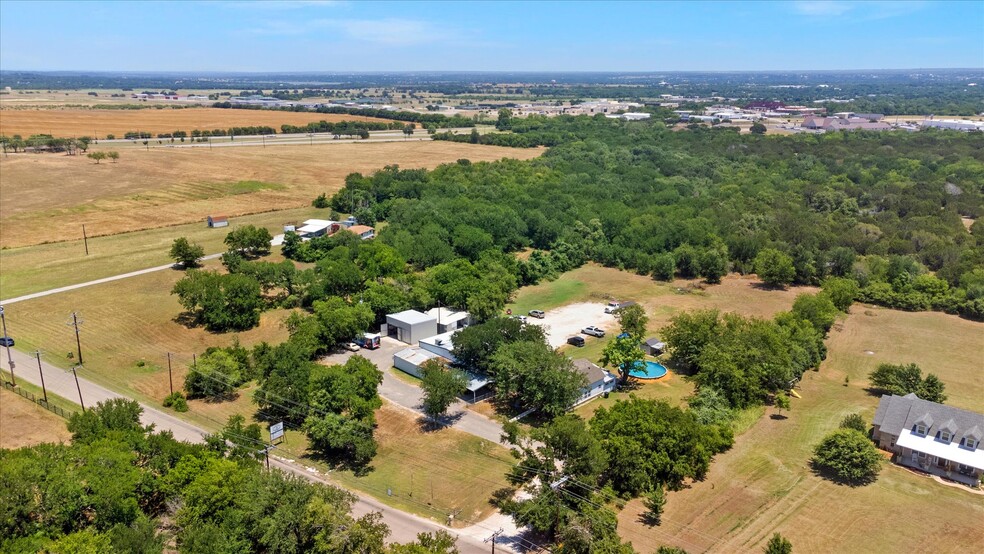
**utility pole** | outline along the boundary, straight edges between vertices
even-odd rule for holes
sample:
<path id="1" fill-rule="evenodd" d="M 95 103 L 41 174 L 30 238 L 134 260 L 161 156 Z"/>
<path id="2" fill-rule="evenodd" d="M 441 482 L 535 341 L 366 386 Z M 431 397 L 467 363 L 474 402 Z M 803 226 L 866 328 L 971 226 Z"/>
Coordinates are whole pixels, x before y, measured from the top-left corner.
<path id="1" fill-rule="evenodd" d="M 80 400 L 80 405 L 82 408 L 84 414 L 86 411 L 82 397 L 82 395 L 76 371 L 80 364 L 72 366 L 72 372 L 75 379 Z"/>
<path id="2" fill-rule="evenodd" d="M 11 377 L 12 385 L 16 386 L 16 382 L 14 374 L 15 363 L 12 357 L 11 358 L 10 343 L 11 339 L 7 333 L 5 318 L 5 309 L 0 305 L 0 322 L 2 322 L 2 326 L 3 334 L 5 339 L 4 344 L 6 350 Z"/>
<path id="3" fill-rule="evenodd" d="M 172 367 L 171 360 L 171 353 L 167 351 L 167 358 L 169 377 L 169 383 L 170 393 L 172 396 L 174 392 L 173 389 Z"/>
<path id="4" fill-rule="evenodd" d="M 86 256 L 90 254 L 89 253 L 87 243 L 87 236 L 84 223 L 83 225 L 82 223 L 83 236 Z"/>
<path id="5" fill-rule="evenodd" d="M 505 531 L 501 528 L 496 531 L 489 537 L 482 541 L 487 543 L 491 541 L 492 549 L 492 554 L 495 554 L 495 549 L 496 541 L 499 535 L 500 535 Z"/>
<path id="6" fill-rule="evenodd" d="M 42 365 L 40 357 L 40 352 L 38 349 L 36 352 L 36 356 L 38 364 L 40 378 L 43 391 L 44 399 L 46 406 L 48 403 L 48 401 L 45 384 L 43 376 L 43 372 Z"/>
<path id="7" fill-rule="evenodd" d="M 78 319 L 77 312 L 72 312 L 72 321 L 66 324 L 74 327 L 76 337 L 78 356 L 78 365 L 83 365 L 83 358 L 81 350 L 79 325 L 85 322 Z"/>

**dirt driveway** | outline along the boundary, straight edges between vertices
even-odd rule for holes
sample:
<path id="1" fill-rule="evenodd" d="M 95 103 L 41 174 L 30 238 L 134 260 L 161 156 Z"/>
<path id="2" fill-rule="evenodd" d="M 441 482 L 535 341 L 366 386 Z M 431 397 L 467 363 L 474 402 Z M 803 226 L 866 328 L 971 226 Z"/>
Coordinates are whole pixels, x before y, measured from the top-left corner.
<path id="1" fill-rule="evenodd" d="M 556 348 L 566 343 L 567 338 L 580 334 L 583 328 L 593 325 L 601 328 L 610 333 L 617 329 L 616 320 L 613 315 L 604 313 L 605 304 L 599 303 L 575 303 L 552 310 L 546 311 L 544 319 L 528 318 L 529 323 L 540 325 L 545 329 L 548 341 L 551 346 Z"/>

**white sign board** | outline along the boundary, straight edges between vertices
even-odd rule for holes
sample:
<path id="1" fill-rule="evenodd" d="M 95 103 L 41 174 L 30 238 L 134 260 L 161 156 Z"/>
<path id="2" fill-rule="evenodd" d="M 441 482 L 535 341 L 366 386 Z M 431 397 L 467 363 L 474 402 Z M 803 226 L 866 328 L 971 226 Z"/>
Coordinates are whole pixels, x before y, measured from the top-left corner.
<path id="1" fill-rule="evenodd" d="M 285 423 L 281 422 L 270 426 L 269 430 L 271 442 L 275 440 L 284 436 L 284 424 Z"/>

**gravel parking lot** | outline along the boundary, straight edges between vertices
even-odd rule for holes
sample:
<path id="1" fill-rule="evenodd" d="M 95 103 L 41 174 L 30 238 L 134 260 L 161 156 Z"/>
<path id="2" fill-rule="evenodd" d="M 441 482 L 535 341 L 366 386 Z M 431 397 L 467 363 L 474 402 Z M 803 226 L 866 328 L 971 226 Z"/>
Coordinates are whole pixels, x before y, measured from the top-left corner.
<path id="1" fill-rule="evenodd" d="M 617 321 L 613 315 L 604 313 L 605 303 L 575 303 L 552 310 L 546 311 L 544 319 L 529 318 L 528 323 L 540 325 L 545 329 L 548 341 L 551 346 L 556 348 L 566 343 L 567 338 L 580 334 L 583 328 L 593 325 L 603 329 L 609 334 L 617 329 Z"/>

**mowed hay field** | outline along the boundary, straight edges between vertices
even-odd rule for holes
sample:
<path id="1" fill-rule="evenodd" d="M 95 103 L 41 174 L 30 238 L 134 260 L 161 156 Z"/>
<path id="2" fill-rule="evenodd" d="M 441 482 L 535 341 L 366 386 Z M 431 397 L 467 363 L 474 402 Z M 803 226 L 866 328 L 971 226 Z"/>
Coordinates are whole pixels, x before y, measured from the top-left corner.
<path id="1" fill-rule="evenodd" d="M 799 388 L 803 399 L 794 399 L 787 419 L 760 418 L 750 429 L 738 437 L 732 449 L 714 459 L 707 479 L 679 492 L 670 492 L 662 526 L 650 527 L 640 522 L 641 502 L 632 501 L 618 517 L 621 535 L 645 552 L 665 543 L 693 552 L 758 552 L 775 531 L 789 538 L 797 552 L 883 552 L 902 551 L 967 552 L 984 542 L 984 497 L 965 489 L 949 487 L 886 462 L 875 484 L 854 488 L 834 484 L 812 474 L 808 465 L 813 446 L 847 414 L 859 413 L 870 422 L 879 399 L 867 391 L 867 373 L 880 363 L 916 362 L 925 371 L 935 372 L 947 385 L 948 404 L 984 412 L 984 377 L 981 354 L 984 343 L 984 325 L 941 313 L 912 313 L 855 305 L 847 318 L 835 326 L 828 341 L 829 353 L 819 372 L 807 372 Z"/>
<path id="2" fill-rule="evenodd" d="M 204 222 L 209 213 L 233 216 L 308 206 L 318 194 L 335 192 L 343 186 L 345 176 L 353 172 L 370 173 L 391 164 L 407 168 L 433 168 L 441 164 L 467 158 L 474 162 L 511 158 L 528 159 L 540 155 L 541 149 L 519 149 L 438 141 L 356 143 L 203 149 L 129 149 L 121 153 L 119 163 L 96 163 L 82 156 L 20 154 L 0 158 L 0 247 L 16 247 L 79 238 L 82 223 L 91 237 L 194 222 Z"/>
<path id="3" fill-rule="evenodd" d="M 305 125 L 312 122 L 371 121 L 387 123 L 391 120 L 341 114 L 324 114 L 312 112 L 297 112 L 190 107 L 178 109 L 169 108 L 120 110 L 112 109 L 0 109 L 0 134 L 8 136 L 20 135 L 25 138 L 34 134 L 50 134 L 56 137 L 73 137 L 88 136 L 103 139 L 110 133 L 121 139 L 126 132 L 137 131 L 149 132 L 154 135 L 179 131 L 205 130 L 224 129 L 231 127 L 270 126 L 279 132 L 282 125 Z"/>
<path id="4" fill-rule="evenodd" d="M 66 420 L 45 409 L 13 392 L 0 388 L 0 448 L 7 449 L 14 449 L 49 442 L 65 442 L 72 438 L 66 427 Z"/>

